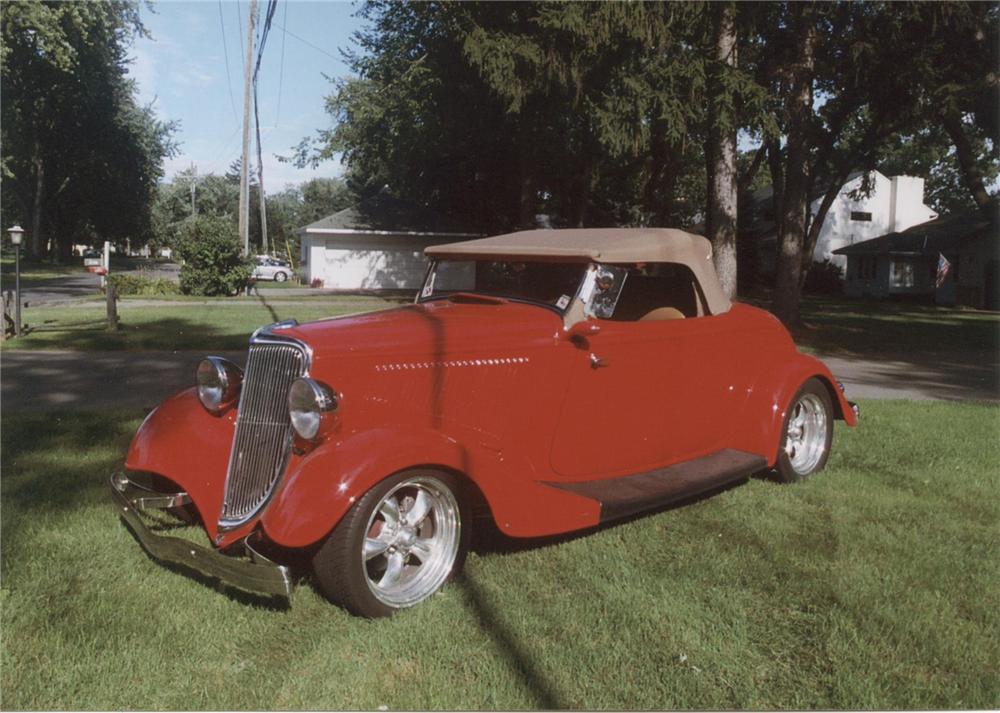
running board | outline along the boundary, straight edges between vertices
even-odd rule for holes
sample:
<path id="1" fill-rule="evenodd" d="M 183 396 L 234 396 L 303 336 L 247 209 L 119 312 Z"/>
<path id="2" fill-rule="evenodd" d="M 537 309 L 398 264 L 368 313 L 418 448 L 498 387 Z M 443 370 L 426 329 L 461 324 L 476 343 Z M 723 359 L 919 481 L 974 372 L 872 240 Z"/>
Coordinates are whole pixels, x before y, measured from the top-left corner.
<path id="1" fill-rule="evenodd" d="M 767 468 L 767 460 L 759 455 L 732 449 L 725 449 L 709 455 L 664 468 L 628 476 L 609 479 L 567 483 L 546 482 L 545 485 L 567 491 L 599 502 L 601 506 L 600 522 L 607 522 L 655 508 L 712 490 Z"/>

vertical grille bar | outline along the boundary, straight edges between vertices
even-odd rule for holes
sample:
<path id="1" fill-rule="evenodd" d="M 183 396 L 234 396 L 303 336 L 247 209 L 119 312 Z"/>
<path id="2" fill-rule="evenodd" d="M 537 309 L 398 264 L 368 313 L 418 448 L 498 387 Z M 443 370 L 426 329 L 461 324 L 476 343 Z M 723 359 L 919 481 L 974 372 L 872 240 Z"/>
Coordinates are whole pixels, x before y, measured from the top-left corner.
<path id="1" fill-rule="evenodd" d="M 292 443 L 291 425 L 287 407 L 287 395 L 292 382 L 305 373 L 307 366 L 305 350 L 293 343 L 260 342 L 251 344 L 241 393 L 220 524 L 232 526 L 248 520 L 267 500 L 281 476 L 288 458 Z"/>

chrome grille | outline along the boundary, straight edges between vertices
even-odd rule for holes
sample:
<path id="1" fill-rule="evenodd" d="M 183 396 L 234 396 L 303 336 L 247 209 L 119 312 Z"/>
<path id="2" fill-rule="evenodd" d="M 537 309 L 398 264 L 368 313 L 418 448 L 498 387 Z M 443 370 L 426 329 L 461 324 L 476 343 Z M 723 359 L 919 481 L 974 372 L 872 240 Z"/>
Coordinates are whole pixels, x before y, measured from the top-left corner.
<path id="1" fill-rule="evenodd" d="M 308 365 L 305 350 L 295 342 L 262 342 L 251 343 L 242 388 L 220 522 L 224 526 L 233 526 L 244 522 L 260 508 L 270 495 L 285 468 L 293 440 L 287 404 L 288 391 L 293 381 L 304 374 Z"/>

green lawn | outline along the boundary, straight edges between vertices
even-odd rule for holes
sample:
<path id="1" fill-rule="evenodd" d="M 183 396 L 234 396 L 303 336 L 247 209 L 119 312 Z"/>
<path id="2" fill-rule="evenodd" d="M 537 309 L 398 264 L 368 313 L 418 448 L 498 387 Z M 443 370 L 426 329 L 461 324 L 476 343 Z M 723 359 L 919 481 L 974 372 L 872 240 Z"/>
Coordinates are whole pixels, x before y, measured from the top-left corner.
<path id="1" fill-rule="evenodd" d="M 287 610 L 230 596 L 158 565 L 147 558 L 116 517 L 105 490 L 107 474 L 118 465 L 142 414 L 100 415 L 71 412 L 4 419 L 2 437 L 2 704 L 4 709 L 418 709 L 632 708 L 765 709 L 1000 708 L 1000 473 L 1000 409 L 977 404 L 866 402 L 860 429 L 838 428 L 827 472 L 792 487 L 756 479 L 707 499 L 574 538 L 524 547 L 481 547 L 469 559 L 465 577 L 413 611 L 376 623 L 354 618 L 321 600 L 307 582 L 298 587 Z"/>
<path id="2" fill-rule="evenodd" d="M 81 258 L 74 258 L 71 263 L 63 265 L 55 265 L 47 263 L 32 262 L 22 259 L 21 264 L 21 281 L 29 281 L 51 280 L 74 274 L 81 274 L 85 272 Z M 5 255 L 0 261 L 0 276 L 4 289 L 13 289 L 15 280 L 15 259 Z"/>
<path id="3" fill-rule="evenodd" d="M 795 334 L 797 344 L 814 351 L 845 356 L 858 355 L 867 357 L 911 354 L 915 352 L 947 359 L 953 356 L 990 355 L 995 362 L 1000 345 L 1000 313 L 890 301 L 854 300 L 838 297 L 806 297 L 802 304 L 802 318 L 807 326 Z"/>
<path id="4" fill-rule="evenodd" d="M 119 313 L 122 329 L 118 334 L 106 331 L 106 309 L 103 302 L 77 306 L 39 307 L 23 310 L 23 321 L 31 327 L 23 338 L 3 342 L 3 349 L 140 350 L 175 350 L 188 349 L 209 350 L 240 349 L 245 347 L 250 334 L 259 326 L 294 317 L 301 322 L 350 313 L 390 307 L 395 304 L 374 298 L 338 299 L 322 300 L 310 297 L 307 303 L 257 298 L 208 300 L 204 298 L 168 300 L 153 298 L 160 304 L 150 305 L 150 298 L 136 298 L 119 301 Z"/>

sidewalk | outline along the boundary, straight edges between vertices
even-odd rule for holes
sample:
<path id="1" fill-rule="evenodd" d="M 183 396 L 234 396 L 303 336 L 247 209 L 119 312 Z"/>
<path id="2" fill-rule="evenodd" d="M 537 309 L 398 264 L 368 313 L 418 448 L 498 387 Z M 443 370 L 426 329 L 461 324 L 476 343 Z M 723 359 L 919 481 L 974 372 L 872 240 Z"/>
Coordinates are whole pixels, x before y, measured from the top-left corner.
<path id="1" fill-rule="evenodd" d="M 195 368 L 205 353 L 193 351 L 161 352 L 7 351 L 0 354 L 0 394 L 4 413 L 63 409 L 151 409 L 166 397 L 193 384 Z M 982 366 L 931 364 L 916 366 L 910 361 L 869 361 L 839 357 L 824 357 L 834 376 L 844 383 L 848 398 L 855 399 L 963 400 L 1000 402 L 1000 385 L 996 365 L 984 362 Z M 245 360 L 245 352 L 216 352 L 242 366 Z"/>

